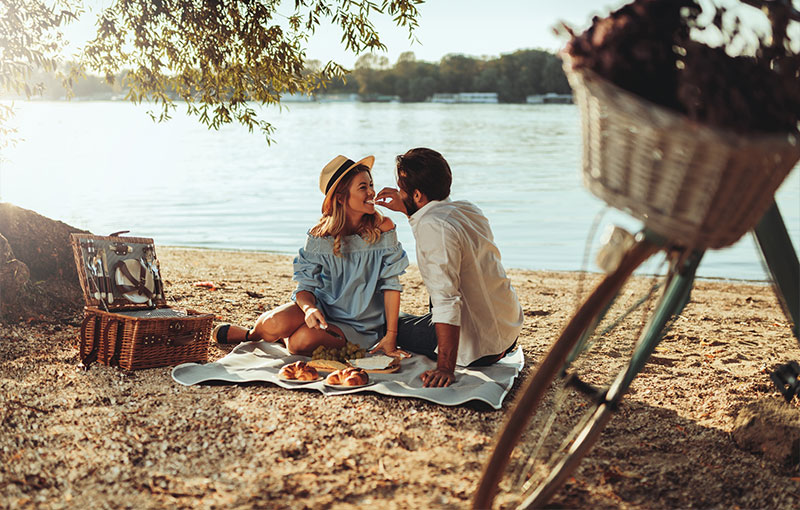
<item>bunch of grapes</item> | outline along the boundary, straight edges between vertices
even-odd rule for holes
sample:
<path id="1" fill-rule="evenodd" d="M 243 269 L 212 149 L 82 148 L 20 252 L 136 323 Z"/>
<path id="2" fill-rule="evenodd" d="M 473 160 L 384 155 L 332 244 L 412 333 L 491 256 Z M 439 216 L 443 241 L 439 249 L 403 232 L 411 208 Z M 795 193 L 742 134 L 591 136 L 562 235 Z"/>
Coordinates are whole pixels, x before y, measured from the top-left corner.
<path id="1" fill-rule="evenodd" d="M 337 361 L 344 363 L 349 359 L 356 359 L 363 358 L 366 354 L 366 350 L 353 343 L 348 341 L 345 345 L 339 348 L 333 347 L 320 346 L 315 349 L 312 354 L 312 360 L 320 359 Z"/>

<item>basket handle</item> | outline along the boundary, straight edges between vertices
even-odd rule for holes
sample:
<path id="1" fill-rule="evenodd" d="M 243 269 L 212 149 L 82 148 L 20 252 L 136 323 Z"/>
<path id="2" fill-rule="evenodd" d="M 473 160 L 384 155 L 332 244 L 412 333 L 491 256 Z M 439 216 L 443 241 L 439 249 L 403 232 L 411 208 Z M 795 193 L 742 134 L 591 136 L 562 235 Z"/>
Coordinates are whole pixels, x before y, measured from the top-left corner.
<path id="1" fill-rule="evenodd" d="M 91 364 L 97 359 L 98 342 L 96 340 L 98 333 L 98 328 L 99 316 L 87 314 L 84 318 L 80 329 L 79 348 L 79 356 L 84 369 L 88 369 Z M 95 321 L 92 338 L 87 340 L 87 332 L 88 326 L 91 321 Z M 89 347 L 87 353 L 87 342 Z"/>
<path id="2" fill-rule="evenodd" d="M 113 318 L 108 321 L 103 330 L 103 338 L 106 344 L 110 346 L 110 354 L 108 358 L 108 364 L 111 365 L 116 361 L 119 361 L 114 359 L 117 355 L 117 340 L 116 338 L 112 342 L 109 335 L 112 324 L 117 323 L 118 325 L 115 335 L 116 337 L 119 331 L 119 325 L 123 322 L 119 319 Z"/>

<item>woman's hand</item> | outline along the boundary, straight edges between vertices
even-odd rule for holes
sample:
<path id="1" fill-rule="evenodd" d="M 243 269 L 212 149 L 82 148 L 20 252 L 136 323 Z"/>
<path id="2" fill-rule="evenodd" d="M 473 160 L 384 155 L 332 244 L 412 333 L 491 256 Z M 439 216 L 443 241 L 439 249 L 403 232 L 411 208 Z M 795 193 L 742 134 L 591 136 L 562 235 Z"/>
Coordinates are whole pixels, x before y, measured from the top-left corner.
<path id="1" fill-rule="evenodd" d="M 305 322 L 308 327 L 312 329 L 327 329 L 328 325 L 326 321 L 324 316 L 320 310 L 313 306 L 309 306 L 304 310 L 305 316 Z"/>
<path id="2" fill-rule="evenodd" d="M 376 204 L 407 215 L 407 209 L 397 189 L 389 187 L 385 187 L 377 194 L 375 202 Z"/>
<path id="3" fill-rule="evenodd" d="M 411 354 L 406 351 L 397 348 L 396 341 L 396 334 L 392 333 L 387 333 L 376 345 L 373 349 L 369 351 L 370 354 L 374 354 L 380 352 L 382 352 L 389 356 L 394 358 L 403 359 L 411 357 Z"/>

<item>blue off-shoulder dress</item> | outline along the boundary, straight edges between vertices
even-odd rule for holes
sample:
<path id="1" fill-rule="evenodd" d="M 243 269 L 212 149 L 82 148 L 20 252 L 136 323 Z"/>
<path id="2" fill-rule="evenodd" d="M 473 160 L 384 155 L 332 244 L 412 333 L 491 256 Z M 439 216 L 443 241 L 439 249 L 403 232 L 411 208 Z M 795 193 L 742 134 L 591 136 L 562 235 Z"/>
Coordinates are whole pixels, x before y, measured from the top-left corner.
<path id="1" fill-rule="evenodd" d="M 364 348 L 371 348 L 385 333 L 385 313 L 383 295 L 384 290 L 403 291 L 398 277 L 404 273 L 409 264 L 407 256 L 397 238 L 396 228 L 383 233 L 377 242 L 370 244 L 357 235 L 344 237 L 340 250 L 342 256 L 333 255 L 333 237 L 316 237 L 308 235 L 305 245 L 294 260 L 294 279 L 298 284 L 291 298 L 295 302 L 297 292 L 306 290 L 315 295 L 318 307 L 328 322 L 341 328 L 347 340 Z"/>

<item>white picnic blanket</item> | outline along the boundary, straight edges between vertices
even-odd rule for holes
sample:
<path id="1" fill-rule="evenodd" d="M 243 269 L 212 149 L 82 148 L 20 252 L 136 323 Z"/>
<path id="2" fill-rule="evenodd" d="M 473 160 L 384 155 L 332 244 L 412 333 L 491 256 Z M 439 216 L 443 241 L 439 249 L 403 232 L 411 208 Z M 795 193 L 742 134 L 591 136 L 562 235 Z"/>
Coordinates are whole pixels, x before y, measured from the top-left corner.
<path id="1" fill-rule="evenodd" d="M 250 342 L 237 345 L 229 354 L 217 361 L 205 364 L 187 363 L 173 367 L 172 376 L 175 381 L 187 386 L 210 381 L 221 381 L 235 383 L 260 381 L 269 382 L 287 389 L 315 389 L 328 396 L 369 391 L 390 396 L 419 398 L 447 406 L 459 405 L 474 400 L 483 401 L 498 410 L 524 364 L 524 358 L 520 347 L 492 366 L 476 368 L 456 368 L 456 382 L 445 388 L 424 388 L 419 376 L 425 371 L 436 367 L 435 362 L 422 355 L 416 355 L 402 361 L 401 369 L 394 373 L 370 373 L 370 384 L 364 387 L 341 389 L 328 387 L 321 381 L 305 384 L 300 384 L 282 381 L 278 377 L 279 370 L 283 365 L 300 360 L 309 361 L 308 357 L 292 355 L 281 345 L 267 342 Z"/>

